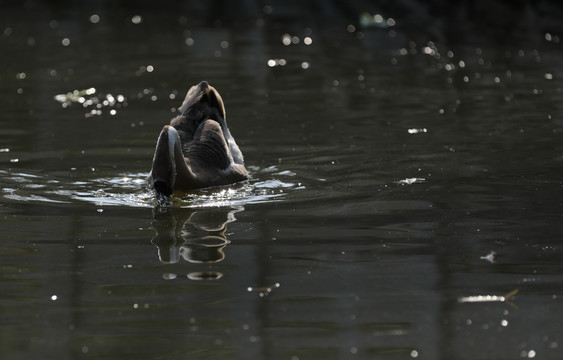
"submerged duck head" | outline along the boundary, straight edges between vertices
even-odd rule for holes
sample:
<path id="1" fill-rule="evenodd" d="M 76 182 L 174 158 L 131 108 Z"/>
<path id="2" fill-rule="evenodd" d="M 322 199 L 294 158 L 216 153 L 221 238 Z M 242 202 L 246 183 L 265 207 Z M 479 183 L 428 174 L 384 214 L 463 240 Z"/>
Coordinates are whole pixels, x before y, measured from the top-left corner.
<path id="1" fill-rule="evenodd" d="M 205 81 L 191 87 L 179 109 L 180 115 L 171 120 L 170 124 L 164 126 L 159 135 L 148 180 L 150 186 L 160 195 L 169 196 L 175 191 L 186 191 L 208 187 L 226 185 L 246 180 L 248 176 L 242 153 L 231 134 L 227 126 L 225 109 L 223 101 L 216 89 Z"/>

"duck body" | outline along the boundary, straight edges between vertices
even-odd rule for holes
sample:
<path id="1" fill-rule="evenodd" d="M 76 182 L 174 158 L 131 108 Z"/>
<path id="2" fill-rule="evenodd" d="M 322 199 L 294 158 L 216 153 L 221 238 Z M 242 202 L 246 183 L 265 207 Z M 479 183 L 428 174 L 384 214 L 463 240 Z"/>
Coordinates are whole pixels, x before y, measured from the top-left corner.
<path id="1" fill-rule="evenodd" d="M 182 105 L 179 109 L 180 115 L 171 120 L 170 124 L 164 126 L 158 138 L 148 183 L 159 194 L 169 196 L 175 191 L 187 191 L 209 187 L 227 185 L 243 181 L 248 179 L 248 174 L 244 164 L 243 155 L 227 127 L 225 109 L 222 99 L 218 92 L 211 86 L 207 82 L 203 81 L 189 90 Z"/>

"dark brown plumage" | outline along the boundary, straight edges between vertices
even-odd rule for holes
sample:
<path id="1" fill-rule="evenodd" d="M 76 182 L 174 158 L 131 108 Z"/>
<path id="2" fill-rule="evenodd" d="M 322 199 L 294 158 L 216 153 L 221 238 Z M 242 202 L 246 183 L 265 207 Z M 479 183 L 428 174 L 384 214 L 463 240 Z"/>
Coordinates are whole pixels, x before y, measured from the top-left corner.
<path id="1" fill-rule="evenodd" d="M 208 187 L 232 184 L 248 179 L 247 171 L 244 166 L 243 155 L 227 127 L 225 109 L 222 99 L 218 92 L 205 81 L 191 87 L 180 109 L 180 115 L 171 120 L 170 125 L 165 125 L 158 138 L 151 171 L 148 178 L 149 185 L 155 189 L 157 193 L 168 196 L 175 190 L 186 191 Z"/>

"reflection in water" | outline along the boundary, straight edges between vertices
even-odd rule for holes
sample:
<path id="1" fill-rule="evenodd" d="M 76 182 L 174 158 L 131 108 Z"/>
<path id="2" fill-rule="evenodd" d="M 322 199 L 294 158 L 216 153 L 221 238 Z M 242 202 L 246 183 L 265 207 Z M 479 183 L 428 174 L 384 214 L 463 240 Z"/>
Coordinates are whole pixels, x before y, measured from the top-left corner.
<path id="1" fill-rule="evenodd" d="M 155 208 L 153 212 L 153 220 L 152 225 L 156 233 L 151 242 L 157 246 L 160 261 L 164 263 L 177 263 L 181 258 L 192 263 L 212 263 L 222 261 L 225 256 L 223 249 L 228 243 L 225 234 L 227 224 L 236 220 L 234 214 L 245 209 L 242 207 L 231 207 L 227 208 Z M 221 277 L 221 274 L 195 273 L 189 278 L 208 279 L 215 279 Z"/>

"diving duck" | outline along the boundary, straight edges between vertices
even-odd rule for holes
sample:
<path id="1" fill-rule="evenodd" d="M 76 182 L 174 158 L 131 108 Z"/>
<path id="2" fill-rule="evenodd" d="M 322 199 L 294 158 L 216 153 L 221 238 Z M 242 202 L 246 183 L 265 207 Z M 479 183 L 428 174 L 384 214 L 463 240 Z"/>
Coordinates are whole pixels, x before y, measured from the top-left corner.
<path id="1" fill-rule="evenodd" d="M 149 186 L 161 195 L 170 196 L 175 190 L 184 191 L 231 184 L 249 179 L 244 163 L 243 155 L 227 127 L 225 109 L 221 96 L 216 89 L 209 85 L 205 80 L 196 85 L 190 88 L 179 110 L 180 115 L 172 119 L 169 125 L 165 125 L 158 138 L 151 171 L 148 177 Z"/>

